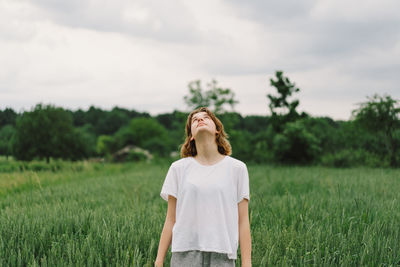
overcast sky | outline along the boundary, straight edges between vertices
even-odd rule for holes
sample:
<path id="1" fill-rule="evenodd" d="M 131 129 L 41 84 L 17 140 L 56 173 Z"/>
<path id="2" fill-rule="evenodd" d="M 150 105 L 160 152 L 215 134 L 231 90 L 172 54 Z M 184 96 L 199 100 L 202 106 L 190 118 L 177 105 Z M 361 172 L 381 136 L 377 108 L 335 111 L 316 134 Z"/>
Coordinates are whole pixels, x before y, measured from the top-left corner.
<path id="1" fill-rule="evenodd" d="M 194 1 L 172 0 L 166 1 L 98 0 L 0 0 L 0 110 L 11 106 L 15 111 L 29 110 L 38 103 L 51 104 L 74 110 L 79 108 L 86 109 L 91 105 L 107 109 L 117 106 L 148 112 L 152 115 L 186 109 L 183 98 L 188 92 L 188 82 L 199 79 L 205 84 L 215 78 L 223 88 L 231 88 L 239 102 L 234 109 L 244 115 L 254 114 L 269 115 L 266 93 L 275 93 L 269 82 L 276 70 L 281 70 L 302 90 L 296 95 L 300 100 L 299 110 L 307 112 L 314 116 L 329 116 L 335 119 L 350 119 L 351 111 L 373 94 L 388 94 L 395 98 L 400 99 L 400 0 L 372 0 L 268 1 L 210 0 Z"/>

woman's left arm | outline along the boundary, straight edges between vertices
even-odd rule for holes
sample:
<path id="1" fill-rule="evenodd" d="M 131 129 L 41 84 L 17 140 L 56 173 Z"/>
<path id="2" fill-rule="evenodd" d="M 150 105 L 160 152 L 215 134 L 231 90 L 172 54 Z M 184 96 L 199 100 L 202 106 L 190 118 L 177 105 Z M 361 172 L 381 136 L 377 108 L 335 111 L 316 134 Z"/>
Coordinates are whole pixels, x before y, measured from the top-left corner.
<path id="1" fill-rule="evenodd" d="M 248 201 L 247 199 L 243 199 L 238 205 L 239 223 L 239 240 L 241 251 L 241 257 L 242 267 L 251 267 L 251 236 L 249 219 L 248 208 Z"/>

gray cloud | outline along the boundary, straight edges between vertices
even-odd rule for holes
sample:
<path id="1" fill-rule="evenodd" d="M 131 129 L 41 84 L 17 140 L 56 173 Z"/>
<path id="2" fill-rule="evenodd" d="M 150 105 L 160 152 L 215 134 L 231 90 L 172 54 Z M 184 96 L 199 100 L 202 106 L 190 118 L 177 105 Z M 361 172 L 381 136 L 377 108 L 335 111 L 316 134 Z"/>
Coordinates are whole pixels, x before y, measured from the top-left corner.
<path id="1" fill-rule="evenodd" d="M 199 33 L 196 28 L 196 24 L 193 20 L 189 10 L 179 1 L 174 1 L 162 2 L 153 0 L 149 1 L 110 1 L 102 0 L 96 1 L 64 0 L 33 0 L 30 2 L 42 11 L 43 16 L 50 18 L 54 22 L 68 27 L 85 28 L 97 31 L 114 32 L 163 41 L 171 42 L 188 43 L 197 42 L 200 38 Z"/>
<path id="2" fill-rule="evenodd" d="M 269 69 L 271 65 L 283 66 L 291 70 L 307 69 L 334 62 L 341 61 L 346 62 L 350 58 L 362 54 L 369 56 L 370 50 L 380 49 L 391 53 L 391 49 L 400 43 L 399 29 L 400 25 L 400 17 L 394 12 L 385 9 L 400 9 L 400 4 L 393 1 L 376 2 L 369 8 L 363 8 L 363 3 L 358 2 L 360 11 L 346 11 L 346 9 L 356 9 L 350 5 L 339 5 L 323 8 L 323 2 L 317 1 L 263 1 L 233 1 L 237 16 L 258 24 L 266 38 L 259 40 L 265 44 L 265 50 L 258 50 L 260 57 L 276 50 L 268 51 L 271 42 L 279 45 L 280 58 L 276 61 L 266 60 L 253 68 L 252 73 Z M 237 68 L 232 74 L 241 72 L 240 64 L 236 64 Z M 244 72 L 248 71 L 248 66 L 244 65 L 242 69 Z M 390 7 L 384 8 L 385 2 L 389 2 Z M 374 7 L 378 7 L 379 11 L 370 10 Z"/>
<path id="3" fill-rule="evenodd" d="M 233 3 L 237 8 L 238 13 L 237 14 L 252 21 L 257 21 L 263 24 L 272 25 L 278 27 L 285 27 L 292 25 L 291 23 L 299 18 L 305 17 L 309 15 L 311 8 L 315 5 L 316 1 L 315 0 L 295 1 L 297 0 L 281 1 L 266 1 L 260 0 L 248 1 L 232 0 L 228 3 Z"/>
<path id="4" fill-rule="evenodd" d="M 182 1 L 176 0 L 167 2 L 118 0 L 114 1 L 49 0 L 0 1 L 0 108 L 5 105 L 27 109 L 39 102 L 49 102 L 70 108 L 87 107 L 91 104 L 109 109 L 115 105 L 143 110 L 154 114 L 183 108 L 183 95 L 187 93 L 187 82 L 200 78 L 205 83 L 216 77 L 221 86 L 232 88 L 240 101 L 237 110 L 243 114 L 267 114 L 268 108 L 266 94 L 275 91 L 269 85 L 269 78 L 273 77 L 275 70 L 283 70 L 288 77 L 300 87 L 300 109 L 315 115 L 328 115 L 334 118 L 348 119 L 356 103 L 364 101 L 366 96 L 375 93 L 387 93 L 399 99 L 400 69 L 400 17 L 396 14 L 400 7 L 398 0 L 366 1 L 281 1 Z"/>

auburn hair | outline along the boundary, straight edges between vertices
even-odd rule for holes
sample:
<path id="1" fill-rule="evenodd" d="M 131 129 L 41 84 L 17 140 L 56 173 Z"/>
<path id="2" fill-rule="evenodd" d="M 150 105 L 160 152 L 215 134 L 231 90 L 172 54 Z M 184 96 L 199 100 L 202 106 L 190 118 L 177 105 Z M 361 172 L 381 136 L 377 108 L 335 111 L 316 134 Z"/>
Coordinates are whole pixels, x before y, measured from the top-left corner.
<path id="1" fill-rule="evenodd" d="M 194 138 L 191 142 L 192 135 L 191 130 L 191 124 L 193 115 L 200 112 L 206 112 L 209 116 L 214 122 L 216 126 L 217 131 L 215 140 L 218 147 L 218 152 L 223 155 L 231 155 L 232 151 L 231 146 L 228 140 L 228 134 L 224 131 L 224 127 L 220 120 L 206 107 L 199 107 L 191 112 L 188 116 L 185 129 L 186 137 L 185 135 L 185 140 L 183 144 L 181 144 L 180 154 L 181 158 L 198 155 L 197 154 L 196 146 Z"/>

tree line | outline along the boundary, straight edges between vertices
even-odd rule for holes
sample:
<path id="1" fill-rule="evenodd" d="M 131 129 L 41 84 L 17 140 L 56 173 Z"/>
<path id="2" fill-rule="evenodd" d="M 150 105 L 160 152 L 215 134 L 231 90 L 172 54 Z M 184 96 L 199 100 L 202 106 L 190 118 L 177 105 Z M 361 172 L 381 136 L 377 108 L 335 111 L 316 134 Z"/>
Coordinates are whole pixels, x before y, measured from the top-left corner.
<path id="1" fill-rule="evenodd" d="M 239 102 L 231 89 L 220 87 L 215 79 L 208 83 L 206 91 L 199 80 L 188 83 L 189 93 L 182 98 L 190 110 L 202 106 L 207 106 L 215 112 L 224 125 L 233 149 L 232 156 L 247 162 L 289 164 L 320 164 L 328 166 L 341 167 L 362 165 L 374 167 L 400 167 L 400 114 L 399 101 L 387 95 L 376 95 L 369 97 L 352 112 L 350 119 L 346 121 L 334 120 L 328 117 L 314 117 L 304 112 L 297 112 L 300 102 L 295 96 L 301 90 L 284 75 L 282 71 L 277 71 L 274 78 L 270 79 L 270 85 L 276 92 L 265 96 L 271 115 L 259 116 L 254 115 L 244 116 L 234 110 L 234 106 Z M 91 106 L 87 111 L 80 109 L 73 111 L 50 105 L 38 104 L 29 111 L 17 113 L 10 107 L 0 111 L 0 155 L 12 156 L 19 160 L 45 159 L 48 163 L 51 158 L 77 160 L 94 157 L 104 157 L 111 160 L 114 153 L 127 146 L 136 146 L 147 150 L 157 157 L 170 157 L 171 153 L 179 151 L 179 146 L 184 140 L 184 129 L 188 112 L 176 110 L 154 116 L 144 112 L 115 107 L 111 110 L 105 110 Z M 131 160 L 138 159 L 133 154 Z"/>

